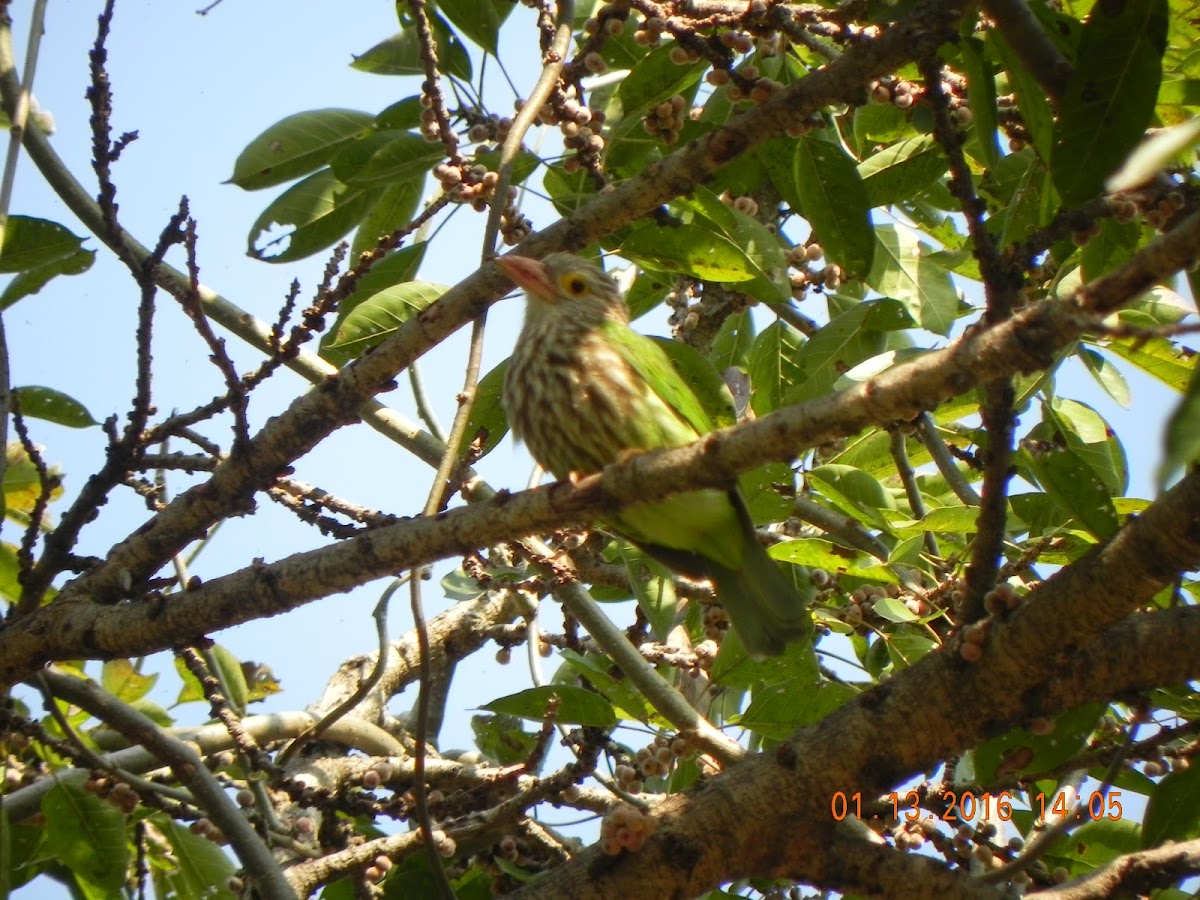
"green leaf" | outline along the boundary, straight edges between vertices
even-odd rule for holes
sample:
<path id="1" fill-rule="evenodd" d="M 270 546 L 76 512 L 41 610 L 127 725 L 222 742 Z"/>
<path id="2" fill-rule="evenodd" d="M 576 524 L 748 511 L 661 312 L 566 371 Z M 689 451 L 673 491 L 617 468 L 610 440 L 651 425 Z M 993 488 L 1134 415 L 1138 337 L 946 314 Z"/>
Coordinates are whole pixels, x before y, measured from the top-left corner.
<path id="1" fill-rule="evenodd" d="M 946 172 L 947 163 L 936 141 L 931 136 L 923 135 L 896 143 L 863 160 L 857 167 L 868 197 L 868 205 L 873 208 L 887 206 L 918 195 L 935 182 Z"/>
<path id="2" fill-rule="evenodd" d="M 887 144 L 912 136 L 916 133 L 908 119 L 906 112 L 889 103 L 872 103 L 857 107 L 854 112 L 853 128 L 856 145 L 860 148 L 877 143 Z"/>
<path id="3" fill-rule="evenodd" d="M 1020 774 L 1044 772 L 1054 770 L 1072 758 L 1083 748 L 1101 720 L 1105 708 L 1103 704 L 1089 704 L 1069 711 L 1057 717 L 1049 734 L 1035 734 L 1024 728 L 1018 728 L 983 743 L 973 751 L 976 776 L 981 784 L 992 784 Z"/>
<path id="4" fill-rule="evenodd" d="M 23 298 L 37 293 L 51 280 L 60 275 L 78 275 L 90 269 L 95 259 L 95 251 L 81 249 L 19 273 L 11 279 L 0 294 L 0 311 L 7 309 Z"/>
<path id="5" fill-rule="evenodd" d="M 0 897 L 7 899 L 13 891 L 29 882 L 53 866 L 53 860 L 49 859 L 44 847 L 44 829 L 41 825 L 30 822 L 11 823 L 7 807 L 0 807 Z"/>
<path id="6" fill-rule="evenodd" d="M 1085 283 L 1105 274 L 1132 257 L 1137 247 L 1140 235 L 1140 226 L 1135 223 L 1119 223 L 1110 219 L 1104 219 L 1099 222 L 1099 233 L 1091 238 L 1080 253 L 1080 267 Z"/>
<path id="7" fill-rule="evenodd" d="M 988 222 L 989 229 L 998 235 L 1001 246 L 1007 246 L 1024 240 L 1036 229 L 1048 224 L 1057 206 L 1047 167 L 1032 149 L 1027 147 L 1018 152 L 1006 155 L 981 179 L 980 190 L 993 200 L 998 209 Z"/>
<path id="8" fill-rule="evenodd" d="M 477 384 L 475 398 L 461 444 L 457 451 L 462 455 L 474 441 L 482 435 L 479 456 L 485 456 L 497 446 L 509 430 L 507 415 L 502 403 L 503 384 L 510 360 L 506 359 L 481 378 Z"/>
<path id="9" fill-rule="evenodd" d="M 802 538 L 774 544 L 768 550 L 770 556 L 775 559 L 812 568 L 820 568 L 832 574 L 841 574 L 860 579 L 884 583 L 898 583 L 898 578 L 890 568 L 883 566 L 871 555 L 858 551 L 852 551 L 828 541 L 815 538 Z"/>
<path id="10" fill-rule="evenodd" d="M 999 161 L 997 95 L 994 73 L 983 42 L 975 37 L 965 37 L 959 42 L 960 57 L 967 80 L 968 92 L 968 102 L 973 121 L 973 133 L 985 165 L 993 168 Z"/>
<path id="11" fill-rule="evenodd" d="M 537 155 L 522 147 L 514 157 L 510 184 L 513 186 L 522 184 L 532 175 L 541 164 L 541 160 Z M 483 165 L 491 171 L 500 171 L 502 150 L 498 147 L 491 150 L 477 150 L 474 157 L 475 163 Z"/>
<path id="12" fill-rule="evenodd" d="M 1118 528 L 1118 518 L 1109 492 L 1085 462 L 1068 447 L 1052 443 L 1025 442 L 1017 454 L 1019 465 L 1033 476 L 1046 493 L 1100 540 L 1108 539 Z"/>
<path id="13" fill-rule="evenodd" d="M 8 218 L 0 256 L 0 273 L 18 273 L 57 263 L 61 265 L 81 251 L 84 238 L 78 237 L 60 224 L 44 219 L 15 215 Z"/>
<path id="14" fill-rule="evenodd" d="M 889 527 L 879 511 L 896 509 L 896 502 L 889 491 L 876 479 L 862 471 L 846 465 L 828 464 L 812 468 L 807 474 L 808 479 L 825 499 L 854 518 L 866 517 L 878 527 L 885 528 Z"/>
<path id="15" fill-rule="evenodd" d="M 357 304 L 338 326 L 333 342 L 326 348 L 326 357 L 336 364 L 342 364 L 383 341 L 417 313 L 426 308 L 449 288 L 445 285 L 428 282 L 415 281 L 397 285 L 386 289 Z"/>
<path id="16" fill-rule="evenodd" d="M 431 143 L 419 135 L 405 131 L 387 131 L 372 133 L 347 145 L 334 156 L 330 165 L 338 180 L 349 185 L 378 185 L 404 179 L 423 183 L 423 175 L 446 154 L 441 143 Z"/>
<path id="17" fill-rule="evenodd" d="M 664 229 L 656 225 L 650 225 L 639 228 L 630 233 L 620 245 L 620 254 L 638 263 L 657 269 L 665 269 L 690 275 L 698 279 L 719 282 L 745 282 L 756 278 L 743 249 L 727 237 L 702 224 L 686 224 L 674 228 Z"/>
<path id="18" fill-rule="evenodd" d="M 876 305 L 870 301 L 856 305 L 831 320 L 799 348 L 792 358 L 794 371 L 783 401 L 785 405 L 796 404 L 832 393 L 834 385 L 842 374 L 862 362 L 879 354 L 885 349 L 886 339 L 882 332 L 870 329 L 864 324 Z"/>
<path id="19" fill-rule="evenodd" d="M 1056 188 L 1066 205 L 1080 205 L 1102 191 L 1105 180 L 1114 172 L 1151 123 L 1162 76 L 1161 60 L 1166 47 L 1169 14 L 1167 0 L 1144 0 L 1140 2 L 1102 3 L 1095 5 L 1083 29 L 1075 69 L 1060 108 L 1055 130 L 1051 166 Z"/>
<path id="20" fill-rule="evenodd" d="M 866 278 L 867 284 L 880 294 L 900 301 L 924 329 L 947 337 L 956 318 L 959 306 L 959 296 L 948 271 L 928 258 L 929 250 L 922 245 L 910 229 L 887 225 L 875 227 L 876 245 L 873 264 Z"/>
<path id="21" fill-rule="evenodd" d="M 1056 842 L 1047 853 L 1045 859 L 1050 868 L 1065 867 L 1070 878 L 1080 876 L 1099 868 L 1117 859 L 1142 849 L 1139 823 L 1132 816 L 1115 819 L 1106 818 L 1096 821 L 1087 821 L 1080 827 Z"/>
<path id="22" fill-rule="evenodd" d="M 31 416 L 74 428 L 84 428 L 98 424 L 82 404 L 66 394 L 51 388 L 40 386 L 24 386 L 15 388 L 14 392 L 19 399 L 21 413 L 25 416 Z"/>
<path id="23" fill-rule="evenodd" d="M 256 190 L 284 183 L 314 171 L 327 163 L 338 150 L 370 130 L 375 118 L 367 113 L 355 110 L 330 108 L 293 114 L 271 125 L 249 143 L 238 156 L 228 182 L 247 190 Z"/>
<path id="24" fill-rule="evenodd" d="M 737 724 L 767 738 L 782 740 L 800 727 L 804 727 L 820 721 L 857 696 L 859 692 L 849 685 L 831 682 L 811 682 L 806 677 L 771 685 L 755 691 L 752 701 Z"/>
<path id="25" fill-rule="evenodd" d="M 408 75 L 425 76 L 419 41 L 415 28 L 408 28 L 402 32 L 379 42 L 364 53 L 355 57 L 351 65 L 355 70 L 382 75 Z M 445 70 L 456 76 L 467 80 L 471 78 L 470 60 L 462 44 L 452 36 L 447 47 L 445 38 L 436 34 L 438 30 L 449 36 L 448 30 L 444 26 L 440 29 L 435 27 L 435 37 L 438 44 L 438 59 L 446 66 Z"/>
<path id="26" fill-rule="evenodd" d="M 625 296 L 626 304 L 630 313 L 630 322 L 635 321 L 652 310 L 660 306 L 677 279 L 673 274 L 657 272 L 650 268 L 643 268 L 637 275 Z"/>
<path id="27" fill-rule="evenodd" d="M 635 546 L 619 538 L 615 543 L 621 560 L 627 571 L 634 596 L 639 608 L 651 627 L 651 632 L 655 640 L 665 642 L 675 624 L 679 603 L 670 571 Z"/>
<path id="28" fill-rule="evenodd" d="M 45 847 L 50 854 L 67 868 L 84 886 L 98 889 L 102 896 L 118 896 L 125 881 L 130 861 L 124 816 L 116 807 L 74 783 L 60 781 L 51 788 L 42 799 L 41 810 L 45 818 Z"/>
<path id="29" fill-rule="evenodd" d="M 654 106 L 669 99 L 697 82 L 710 64 L 707 59 L 679 66 L 669 58 L 677 46 L 675 42 L 668 42 L 650 52 L 632 68 L 631 72 L 621 83 L 617 90 L 617 96 L 622 104 L 625 117 L 640 115 Z"/>
<path id="30" fill-rule="evenodd" d="M 759 466 L 742 473 L 738 478 L 738 483 L 751 518 L 756 524 L 766 524 L 783 521 L 788 518 L 794 505 L 795 487 L 795 474 L 789 464 L 777 462 Z"/>
<path id="31" fill-rule="evenodd" d="M 573 173 L 569 173 L 560 165 L 547 166 L 543 180 L 543 186 L 560 215 L 569 215 L 595 194 L 595 187 L 585 169 L 581 168 Z"/>
<path id="32" fill-rule="evenodd" d="M 794 682 L 816 684 L 820 677 L 820 667 L 812 644 L 806 641 L 795 642 L 789 645 L 781 656 L 756 660 L 747 655 L 735 631 L 730 631 L 723 642 L 710 674 L 713 683 L 728 687 L 753 688 L 757 690 L 766 685 Z M 740 706 L 739 702 L 731 709 L 735 713 Z"/>
<path id="33" fill-rule="evenodd" d="M 6 449 L 6 465 L 3 481 L 4 507 L 11 518 L 14 511 L 30 514 L 42 490 L 42 478 L 19 441 L 10 441 Z M 51 500 L 56 499 L 62 494 L 61 471 L 56 467 L 51 467 L 49 474 L 54 478 L 60 479 L 60 484 L 51 490 Z"/>
<path id="34" fill-rule="evenodd" d="M 555 675 L 555 681 L 560 683 L 581 676 L 611 704 L 620 717 L 645 723 L 662 725 L 666 724 L 647 700 L 627 679 L 617 679 L 612 673 L 614 665 L 608 657 L 595 654 L 584 656 L 567 649 L 559 653 L 564 665 Z M 630 596 L 626 593 L 622 599 Z"/>
<path id="35" fill-rule="evenodd" d="M 131 704 L 145 696 L 158 681 L 158 674 L 144 675 L 137 671 L 128 659 L 117 659 L 105 662 L 102 669 L 101 682 L 103 689 L 122 701 Z"/>
<path id="36" fill-rule="evenodd" d="M 159 897 L 202 897 L 214 900 L 235 900 L 236 896 L 227 886 L 228 879 L 238 870 L 233 860 L 217 845 L 205 837 L 193 833 L 164 814 L 157 812 L 150 816 L 154 824 L 170 843 L 174 866 L 170 870 L 155 866 L 151 870 L 159 890 L 155 891 Z"/>
<path id="37" fill-rule="evenodd" d="M 751 405 L 756 415 L 761 416 L 780 408 L 785 391 L 792 385 L 801 370 L 794 360 L 805 339 L 799 331 L 782 321 L 776 321 L 763 330 L 755 342 L 750 354 L 749 368 L 752 390 Z"/>
<path id="38" fill-rule="evenodd" d="M 244 712 L 247 706 L 249 690 L 242 663 L 232 652 L 222 645 L 214 644 L 209 652 L 217 667 L 221 683 L 224 691 L 228 691 L 227 698 L 235 710 Z"/>
<path id="39" fill-rule="evenodd" d="M 914 613 L 902 602 L 895 598 L 885 597 L 876 600 L 871 608 L 877 615 L 890 622 L 900 624 L 917 621 L 919 617 Z"/>
<path id="40" fill-rule="evenodd" d="M 1181 393 L 1187 388 L 1192 371 L 1191 352 L 1175 345 L 1163 338 L 1154 338 L 1148 341 L 1137 338 L 1125 338 L 1110 342 L 1105 347 L 1132 364 L 1142 371 Z"/>
<path id="41" fill-rule="evenodd" d="M 1087 370 L 1109 396 L 1122 407 L 1129 408 L 1132 401 L 1129 385 L 1118 368 L 1103 355 L 1087 347 L 1080 346 L 1075 353 Z"/>
<path id="42" fill-rule="evenodd" d="M 407 227 L 411 224 L 421 197 L 423 186 L 423 177 L 394 183 L 385 188 L 363 217 L 351 246 L 351 261 L 356 260 L 365 252 L 375 249 L 381 237 L 390 235 L 396 230 Z"/>
<path id="43" fill-rule="evenodd" d="M 376 128 L 381 131 L 392 130 L 410 131 L 418 128 L 421 124 L 421 115 L 423 108 L 420 96 L 415 95 L 405 98 L 390 105 L 376 115 L 374 122 Z"/>
<path id="44" fill-rule="evenodd" d="M 938 643 L 924 628 L 911 626 L 897 628 L 884 632 L 881 636 L 881 641 L 877 642 L 885 647 L 892 672 L 898 672 L 914 664 L 938 647 Z"/>
<path id="45" fill-rule="evenodd" d="M 800 202 L 800 212 L 807 219 L 827 258 L 838 264 L 852 277 L 863 277 L 871 268 L 876 248 L 872 233 L 869 196 L 855 163 L 839 145 L 829 142 L 812 132 L 796 142 L 793 163 L 793 189 Z"/>
<path id="46" fill-rule="evenodd" d="M 18 577 L 19 571 L 16 549 L 14 545 L 4 542 L 0 546 L 0 595 L 13 604 L 20 600 L 23 590 Z"/>
<path id="47" fill-rule="evenodd" d="M 709 189 L 697 186 L 689 197 L 677 199 L 674 203 L 675 208 L 691 211 L 693 223 L 711 227 L 734 243 L 741 251 L 744 257 L 743 267 L 754 276 L 749 284 L 739 283 L 738 290 L 769 303 L 791 301 L 787 278 L 788 262 L 779 238 L 755 218 L 725 203 Z"/>
<path id="48" fill-rule="evenodd" d="M 259 260 L 275 263 L 290 262 L 304 258 L 331 245 L 346 234 L 360 222 L 376 197 L 375 192 L 362 186 L 351 187 L 340 182 L 330 169 L 324 169 L 294 185 L 273 201 L 255 221 L 248 237 L 248 255 Z"/>
<path id="49" fill-rule="evenodd" d="M 726 369 L 733 367 L 744 368 L 748 366 L 749 356 L 755 340 L 755 326 L 749 310 L 743 310 L 727 317 L 722 323 L 710 346 L 708 357 L 718 371 L 724 373 Z"/>
<path id="50" fill-rule="evenodd" d="M 978 508 L 963 506 L 947 506 L 932 510 L 918 520 L 894 520 L 891 524 L 897 535 L 904 538 L 928 532 L 944 534 L 974 534 L 979 514 Z"/>
<path id="51" fill-rule="evenodd" d="M 442 15 L 435 14 L 431 19 L 430 25 L 435 40 L 440 70 L 465 81 L 471 81 L 473 74 L 471 59 L 466 47 L 447 21 Z"/>
<path id="52" fill-rule="evenodd" d="M 985 40 L 989 49 L 1006 71 L 1010 85 L 1016 96 L 1018 109 L 1038 155 L 1044 161 L 1050 161 L 1054 127 L 1054 120 L 1045 91 L 1037 80 L 1026 68 L 1018 55 L 1007 42 L 999 29 L 990 29 L 986 32 Z"/>
<path id="53" fill-rule="evenodd" d="M 459 31 L 488 52 L 494 55 L 498 52 L 498 38 L 501 27 L 514 8 L 514 4 L 505 0 L 438 0 L 438 8 Z"/>
<path id="54" fill-rule="evenodd" d="M 552 718 L 559 723 L 600 727 L 614 727 L 617 723 L 617 716 L 610 703 L 600 695 L 580 687 L 562 684 L 555 684 L 527 689 L 486 703 L 482 708 L 492 712 L 508 714 L 535 721 L 545 721 L 551 702 L 558 703 Z"/>
<path id="55" fill-rule="evenodd" d="M 384 290 L 415 279 L 425 254 L 427 243 L 423 241 L 394 251 L 372 266 L 369 271 L 358 280 L 353 292 L 340 303 L 338 309 L 338 323 L 356 306 Z"/>
<path id="56" fill-rule="evenodd" d="M 1101 415 L 1088 405 L 1067 398 L 1055 397 L 1043 406 L 1043 416 L 1053 424 L 1070 449 L 1083 460 L 1100 480 L 1113 497 L 1122 496 L 1128 488 L 1128 472 L 1124 450 L 1115 433 Z"/>
<path id="57" fill-rule="evenodd" d="M 476 715 L 471 717 L 471 728 L 475 738 L 476 745 L 483 754 L 501 766 L 521 763 L 528 759 L 537 744 L 537 735 L 524 730 L 520 719 L 514 716 L 504 715 Z"/>
<path id="58" fill-rule="evenodd" d="M 1167 841 L 1185 842 L 1200 836 L 1200 767 L 1190 766 L 1185 769 L 1168 774 L 1156 786 L 1147 806 L 1142 831 L 1142 845 L 1146 848 L 1156 847 Z"/>

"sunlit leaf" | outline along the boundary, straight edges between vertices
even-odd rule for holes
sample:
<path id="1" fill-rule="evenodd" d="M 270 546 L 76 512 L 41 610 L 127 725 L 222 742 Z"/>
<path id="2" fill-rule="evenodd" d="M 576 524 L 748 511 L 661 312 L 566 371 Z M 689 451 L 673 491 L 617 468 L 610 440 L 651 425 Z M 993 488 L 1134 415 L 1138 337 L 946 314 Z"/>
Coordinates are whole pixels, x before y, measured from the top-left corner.
<path id="1" fill-rule="evenodd" d="M 63 226 L 49 220 L 13 215 L 7 219 L 4 232 L 3 244 L 0 250 L 0 273 L 12 273 L 25 272 L 56 264 L 65 266 L 68 259 L 75 259 L 77 266 L 84 239 L 75 235 Z"/>
<path id="2" fill-rule="evenodd" d="M 83 428 L 98 424 L 83 404 L 66 394 L 52 388 L 40 386 L 26 386 L 14 388 L 14 393 L 18 396 L 22 415 L 35 417 L 73 428 Z"/>
<path id="3" fill-rule="evenodd" d="M 795 144 L 792 189 L 799 201 L 799 211 L 808 220 L 828 259 L 836 263 L 852 276 L 862 276 L 871 268 L 873 256 L 877 251 L 872 235 L 870 208 L 872 204 L 866 187 L 855 163 L 841 147 L 810 133 Z"/>
<path id="4" fill-rule="evenodd" d="M 511 715 L 535 721 L 544 721 L 550 714 L 558 723 L 610 727 L 617 725 L 617 717 L 608 701 L 594 692 L 569 685 L 558 684 L 532 688 L 499 698 L 483 705 L 484 710 Z"/>
<path id="5" fill-rule="evenodd" d="M 323 169 L 298 183 L 274 200 L 260 215 L 252 226 L 248 238 L 247 253 L 254 258 L 273 263 L 291 262 L 308 256 L 335 243 L 360 222 L 376 197 L 375 192 L 361 186 L 352 187 L 339 181 L 330 169 Z"/>
<path id="6" fill-rule="evenodd" d="M 417 313 L 424 309 L 449 288 L 445 285 L 418 281 L 400 284 L 382 291 L 359 303 L 338 325 L 334 340 L 324 349 L 328 359 L 340 364 L 359 355 L 367 349 L 381 342 Z"/>
<path id="7" fill-rule="evenodd" d="M 291 115 L 270 126 L 252 140 L 238 156 L 229 182 L 247 190 L 256 190 L 284 183 L 314 171 L 327 163 L 339 149 L 368 132 L 374 119 L 370 114 L 350 109 L 319 109 Z"/>
<path id="8" fill-rule="evenodd" d="M 116 807 L 74 783 L 59 782 L 48 791 L 42 801 L 41 810 L 45 820 L 45 840 L 48 851 L 78 879 L 91 888 L 103 892 L 99 896 L 118 896 L 124 883 L 130 859 L 124 816 Z"/>
<path id="9" fill-rule="evenodd" d="M 873 264 L 866 278 L 867 283 L 880 294 L 901 301 L 921 327 L 940 335 L 948 335 L 957 315 L 959 296 L 948 272 L 927 258 L 929 252 L 909 230 L 890 225 L 875 227 L 876 245 Z"/>

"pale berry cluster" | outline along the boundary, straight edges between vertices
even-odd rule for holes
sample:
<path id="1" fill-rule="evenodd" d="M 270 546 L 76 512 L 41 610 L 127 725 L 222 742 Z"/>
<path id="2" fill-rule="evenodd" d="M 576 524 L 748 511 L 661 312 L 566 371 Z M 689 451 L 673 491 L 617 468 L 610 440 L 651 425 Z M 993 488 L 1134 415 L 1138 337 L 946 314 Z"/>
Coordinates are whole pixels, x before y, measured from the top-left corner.
<path id="1" fill-rule="evenodd" d="M 648 134 L 659 137 L 668 144 L 673 144 L 678 142 L 680 134 L 687 120 L 686 102 L 683 96 L 678 94 L 660 103 L 643 117 L 643 128 Z"/>
<path id="2" fill-rule="evenodd" d="M 97 774 L 87 780 L 83 784 L 84 790 L 101 797 L 126 814 L 134 813 L 139 804 L 140 800 L 138 795 L 128 783 Z M 223 840 L 219 840 L 213 839 L 220 844 Z M 193 823 L 193 832 L 197 824 Z M 197 821 L 208 822 L 203 819 Z"/>
<path id="3" fill-rule="evenodd" d="M 656 829 L 656 821 L 650 814 L 628 803 L 618 802 L 609 809 L 601 823 L 600 844 L 601 849 L 606 855 L 615 856 L 626 850 L 633 852 L 640 850 Z"/>

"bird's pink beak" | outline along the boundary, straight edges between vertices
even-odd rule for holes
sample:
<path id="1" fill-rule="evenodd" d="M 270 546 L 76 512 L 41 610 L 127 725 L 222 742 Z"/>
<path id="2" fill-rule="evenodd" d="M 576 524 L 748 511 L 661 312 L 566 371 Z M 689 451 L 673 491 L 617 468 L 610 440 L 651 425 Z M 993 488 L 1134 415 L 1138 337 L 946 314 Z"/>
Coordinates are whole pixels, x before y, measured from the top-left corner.
<path id="1" fill-rule="evenodd" d="M 551 298 L 555 294 L 549 270 L 540 260 L 514 255 L 509 255 L 497 259 L 497 263 L 506 275 L 528 294 L 532 294 L 542 298 Z"/>

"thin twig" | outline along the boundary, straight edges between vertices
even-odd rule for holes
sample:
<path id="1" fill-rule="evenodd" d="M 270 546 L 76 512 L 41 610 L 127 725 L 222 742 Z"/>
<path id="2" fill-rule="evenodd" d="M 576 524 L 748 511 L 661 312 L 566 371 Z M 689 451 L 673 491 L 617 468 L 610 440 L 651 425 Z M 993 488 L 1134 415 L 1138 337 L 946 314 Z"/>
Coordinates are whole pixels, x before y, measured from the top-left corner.
<path id="1" fill-rule="evenodd" d="M 897 473 L 904 488 L 914 519 L 923 519 L 927 511 L 916 478 L 916 474 L 908 458 L 905 435 L 900 428 L 895 428 L 891 431 L 890 444 L 892 458 L 897 468 Z M 935 535 L 929 531 L 925 531 L 924 536 L 926 551 L 935 558 L 941 558 L 940 549 Z"/>
<path id="2" fill-rule="evenodd" d="M 247 406 L 248 400 L 246 390 L 233 362 L 226 351 L 224 340 L 214 334 L 206 316 L 199 295 L 199 271 L 196 255 L 197 236 L 195 220 L 188 215 L 184 229 L 184 244 L 187 256 L 187 269 L 192 289 L 182 303 L 184 310 L 209 348 L 211 360 L 220 372 L 225 381 L 229 406 L 234 418 L 234 435 L 231 452 L 235 454 L 245 451 L 249 444 L 250 435 L 247 417 Z M 181 204 L 181 212 L 185 209 Z"/>
<path id="3" fill-rule="evenodd" d="M 922 412 L 917 419 L 917 433 L 949 487 L 964 504 L 972 506 L 980 506 L 981 498 L 968 482 L 956 464 L 945 443 L 938 434 L 936 422 L 928 412 Z"/>
<path id="4" fill-rule="evenodd" d="M 1065 94 L 1072 72 L 1072 66 L 1049 37 L 1026 0 L 983 0 L 982 7 L 1020 59 L 1053 101 L 1061 100 Z"/>
<path id="5" fill-rule="evenodd" d="M 674 687 L 667 682 L 630 642 L 624 632 L 613 623 L 572 575 L 569 563 L 536 538 L 522 540 L 530 554 L 557 575 L 571 578 L 554 592 L 571 613 L 622 670 L 624 674 L 647 699 L 677 730 L 692 733 L 698 746 L 726 765 L 730 765 L 742 758 L 746 751 L 700 715 Z"/>
<path id="6" fill-rule="evenodd" d="M 1008 489 L 1015 436 L 1015 394 L 1011 377 L 986 382 L 980 414 L 987 437 L 981 502 L 976 535 L 967 572 L 967 589 L 959 617 L 964 626 L 981 618 L 985 615 L 984 596 L 995 585 L 1002 557 L 1007 517 Z M 997 240 L 985 224 L 986 205 L 976 194 L 970 168 L 964 154 L 962 137 L 950 114 L 948 98 L 943 88 L 941 64 L 934 56 L 919 63 L 936 126 L 935 134 L 949 162 L 950 188 L 960 202 L 972 243 L 972 252 L 979 265 L 986 299 L 984 322 L 994 325 L 1011 318 L 1022 279 L 1020 271 L 1006 263 L 999 253 Z"/>
<path id="7" fill-rule="evenodd" d="M 431 406 L 420 373 L 418 365 L 415 361 L 408 368 L 410 384 L 419 417 L 427 426 L 431 435 L 444 444 L 446 440 L 446 435 Z"/>

